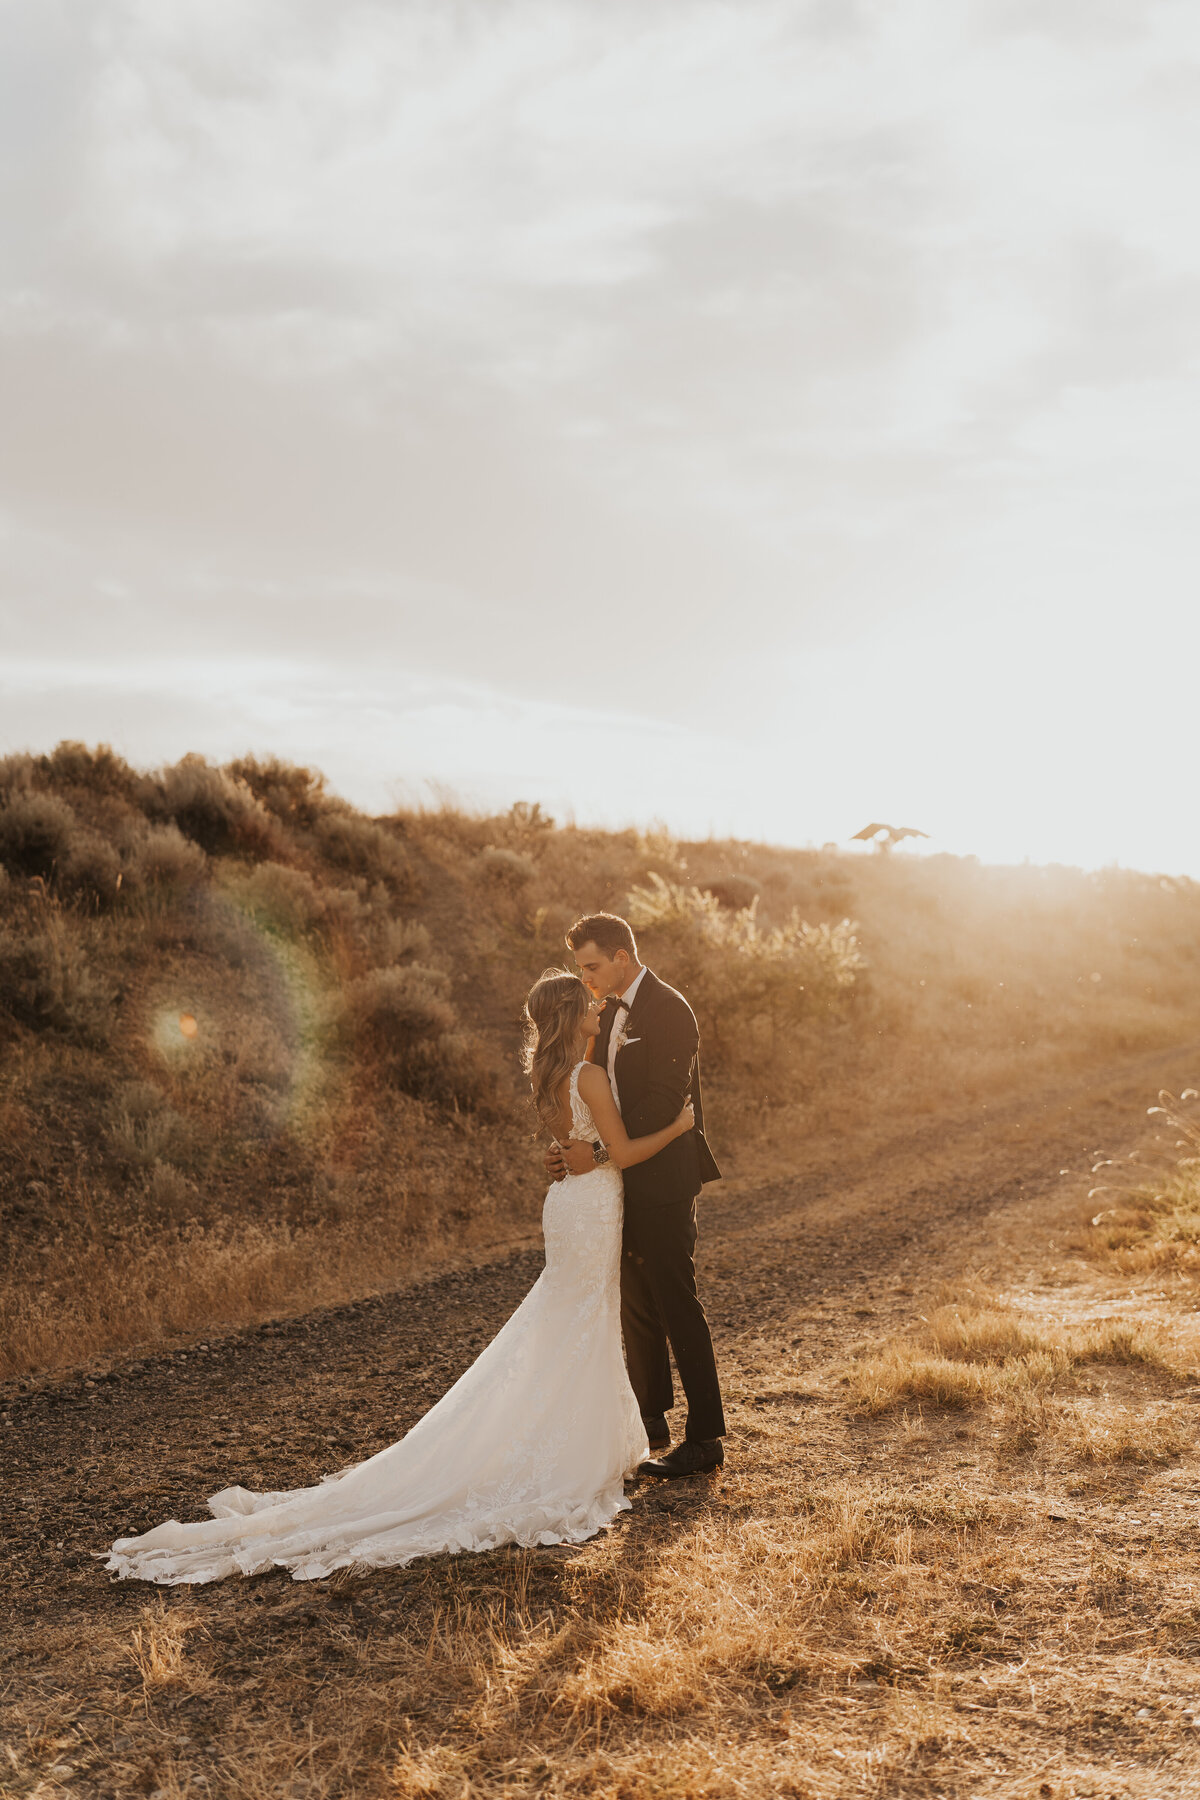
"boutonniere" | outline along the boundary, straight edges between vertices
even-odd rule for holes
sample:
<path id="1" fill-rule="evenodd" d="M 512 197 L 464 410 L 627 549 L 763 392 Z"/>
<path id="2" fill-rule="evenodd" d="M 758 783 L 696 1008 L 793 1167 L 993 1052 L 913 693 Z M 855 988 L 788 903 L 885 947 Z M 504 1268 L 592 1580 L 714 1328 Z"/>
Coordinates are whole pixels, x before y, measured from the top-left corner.
<path id="1" fill-rule="evenodd" d="M 628 1035 L 625 1023 L 623 1021 L 616 1032 L 616 1054 L 620 1052 L 626 1046 L 640 1041 L 640 1037 L 632 1037 Z"/>

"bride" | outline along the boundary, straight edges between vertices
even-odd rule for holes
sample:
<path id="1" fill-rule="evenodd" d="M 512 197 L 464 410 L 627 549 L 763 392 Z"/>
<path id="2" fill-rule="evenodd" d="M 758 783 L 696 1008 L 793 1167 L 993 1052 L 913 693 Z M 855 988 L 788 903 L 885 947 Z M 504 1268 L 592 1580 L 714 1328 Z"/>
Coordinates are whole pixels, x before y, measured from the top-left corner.
<path id="1" fill-rule="evenodd" d="M 367 1460 L 325 1477 L 317 1486 L 267 1494 L 232 1486 L 209 1498 L 212 1519 L 191 1523 L 167 1521 L 143 1535 L 116 1540 L 105 1566 L 118 1576 L 167 1584 L 198 1583 L 285 1566 L 297 1581 L 324 1577 L 340 1567 L 401 1565 L 428 1554 L 585 1540 L 630 1506 L 622 1482 L 648 1452 L 646 1435 L 624 1364 L 618 1318 L 623 1193 L 621 1169 L 646 1160 L 694 1126 L 690 1105 L 664 1130 L 632 1140 L 626 1135 L 606 1074 L 583 1054 L 598 1031 L 601 1007 L 576 975 L 552 969 L 537 981 L 526 1000 L 527 1038 L 524 1057 L 539 1117 L 555 1136 L 599 1142 L 597 1168 L 552 1185 L 543 1206 L 546 1267 L 524 1301 L 477 1361 L 405 1437 Z"/>

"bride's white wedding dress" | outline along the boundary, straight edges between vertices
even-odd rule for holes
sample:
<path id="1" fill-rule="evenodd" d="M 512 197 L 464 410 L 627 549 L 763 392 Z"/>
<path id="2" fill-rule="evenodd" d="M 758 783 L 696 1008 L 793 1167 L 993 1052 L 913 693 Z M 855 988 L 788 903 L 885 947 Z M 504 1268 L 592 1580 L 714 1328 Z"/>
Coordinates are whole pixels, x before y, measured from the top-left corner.
<path id="1" fill-rule="evenodd" d="M 511 1543 L 525 1546 L 586 1540 L 628 1507 L 622 1480 L 648 1452 L 647 1438 L 623 1360 L 618 1312 L 623 1190 L 620 1171 L 609 1165 L 551 1186 L 543 1209 L 546 1267 L 521 1305 L 477 1361 L 404 1438 L 367 1460 L 327 1477 L 314 1487 L 270 1494 L 231 1487 L 210 1497 L 211 1521 L 167 1522 L 140 1536 L 116 1540 L 105 1566 L 119 1576 L 165 1584 L 198 1583 L 285 1566 L 297 1580 L 322 1578 L 339 1567 L 400 1565 L 435 1552 L 480 1551 Z M 596 1127 L 578 1092 L 579 1064 L 570 1077 L 572 1137 L 596 1139 Z"/>

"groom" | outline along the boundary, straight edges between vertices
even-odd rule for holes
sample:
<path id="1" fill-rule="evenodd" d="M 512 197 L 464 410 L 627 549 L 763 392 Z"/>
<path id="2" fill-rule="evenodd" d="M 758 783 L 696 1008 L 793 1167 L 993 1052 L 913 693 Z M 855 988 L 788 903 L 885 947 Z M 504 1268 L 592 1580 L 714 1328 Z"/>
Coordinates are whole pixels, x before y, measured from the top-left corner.
<path id="1" fill-rule="evenodd" d="M 690 1095 L 696 1126 L 653 1157 L 624 1171 L 624 1221 L 621 1275 L 621 1319 L 629 1374 L 653 1450 L 666 1449 L 671 1440 L 665 1415 L 674 1403 L 668 1343 L 689 1404 L 685 1439 L 666 1455 L 641 1465 L 643 1473 L 672 1479 L 713 1469 L 723 1464 L 724 1419 L 714 1352 L 705 1313 L 697 1295 L 695 1268 L 696 1198 L 703 1184 L 721 1177 L 704 1137 L 696 1020 L 685 999 L 639 963 L 634 935 L 627 921 L 608 912 L 581 917 L 565 937 L 588 988 L 605 1003 L 592 1060 L 606 1068 L 626 1130 L 634 1138 L 669 1125 Z M 551 1175 L 583 1174 L 594 1166 L 594 1146 L 570 1141 L 547 1159 Z"/>

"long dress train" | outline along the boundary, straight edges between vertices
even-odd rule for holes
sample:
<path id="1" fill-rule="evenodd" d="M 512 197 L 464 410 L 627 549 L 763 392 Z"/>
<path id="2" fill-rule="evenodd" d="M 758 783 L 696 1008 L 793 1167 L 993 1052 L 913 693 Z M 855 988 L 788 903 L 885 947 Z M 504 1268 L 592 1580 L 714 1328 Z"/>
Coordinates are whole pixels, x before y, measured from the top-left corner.
<path id="1" fill-rule="evenodd" d="M 230 1487 L 210 1497 L 211 1520 L 163 1523 L 145 1534 L 115 1541 L 105 1566 L 117 1575 L 165 1584 L 201 1583 L 282 1566 L 297 1580 L 318 1579 L 341 1567 L 401 1565 L 428 1554 L 585 1540 L 629 1506 L 622 1480 L 647 1453 L 646 1434 L 625 1368 L 620 1337 L 619 1292 L 623 1191 L 620 1171 L 608 1165 L 551 1186 L 542 1212 L 547 1266 L 523 1302 L 477 1361 L 405 1437 L 363 1462 L 326 1477 L 316 1486 L 271 1494 Z M 594 1122 L 578 1092 L 579 1064 L 570 1080 L 573 1137 L 596 1138 Z"/>

